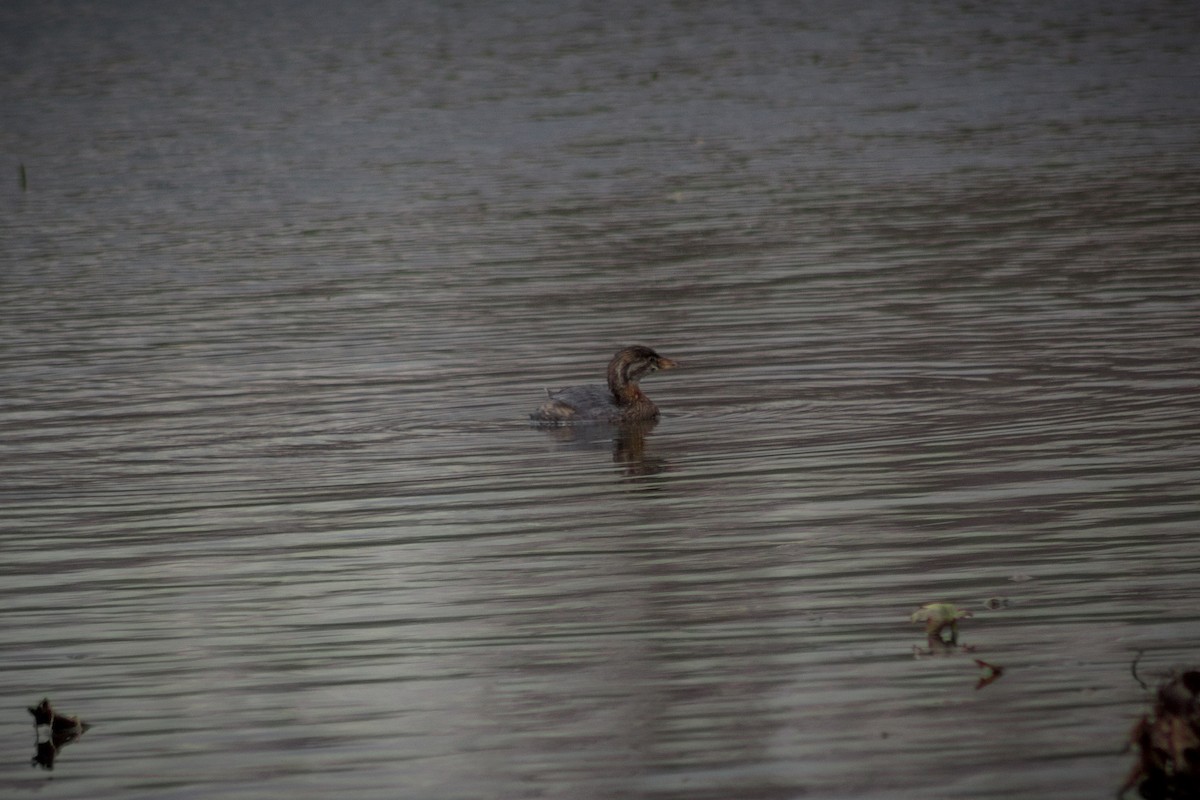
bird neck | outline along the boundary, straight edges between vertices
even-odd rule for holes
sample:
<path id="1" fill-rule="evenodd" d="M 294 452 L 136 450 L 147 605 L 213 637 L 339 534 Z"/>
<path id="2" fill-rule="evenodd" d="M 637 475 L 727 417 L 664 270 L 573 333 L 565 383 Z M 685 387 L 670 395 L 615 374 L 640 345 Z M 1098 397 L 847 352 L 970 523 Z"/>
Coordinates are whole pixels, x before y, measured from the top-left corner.
<path id="1" fill-rule="evenodd" d="M 629 405 L 637 402 L 645 397 L 637 383 L 637 378 L 632 372 L 633 363 L 621 360 L 615 360 L 608 366 L 607 377 L 607 383 L 616 403 L 620 405 Z"/>

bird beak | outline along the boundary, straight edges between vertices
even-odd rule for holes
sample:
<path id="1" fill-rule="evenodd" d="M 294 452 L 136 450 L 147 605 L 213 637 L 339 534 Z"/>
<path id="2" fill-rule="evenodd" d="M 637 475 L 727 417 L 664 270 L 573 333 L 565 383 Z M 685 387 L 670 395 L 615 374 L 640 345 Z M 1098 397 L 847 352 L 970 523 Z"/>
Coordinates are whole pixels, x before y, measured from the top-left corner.
<path id="1" fill-rule="evenodd" d="M 661 357 L 658 359 L 657 368 L 660 370 L 667 370 L 676 368 L 680 365 L 677 361 Z"/>

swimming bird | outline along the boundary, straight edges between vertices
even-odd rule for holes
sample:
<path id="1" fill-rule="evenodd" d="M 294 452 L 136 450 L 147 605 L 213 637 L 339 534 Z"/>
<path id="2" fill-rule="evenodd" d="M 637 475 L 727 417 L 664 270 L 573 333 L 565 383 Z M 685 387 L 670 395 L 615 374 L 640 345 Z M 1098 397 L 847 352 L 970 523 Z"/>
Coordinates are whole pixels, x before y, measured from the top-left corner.
<path id="1" fill-rule="evenodd" d="M 561 424 L 579 421 L 593 421 L 617 423 L 655 420 L 659 414 L 659 409 L 639 387 L 638 380 L 657 371 L 678 368 L 678 362 L 661 356 L 649 347 L 634 345 L 619 350 L 609 362 L 606 373 L 607 387 L 595 384 L 569 387 L 555 391 L 547 391 L 549 399 L 529 416 L 536 422 Z"/>

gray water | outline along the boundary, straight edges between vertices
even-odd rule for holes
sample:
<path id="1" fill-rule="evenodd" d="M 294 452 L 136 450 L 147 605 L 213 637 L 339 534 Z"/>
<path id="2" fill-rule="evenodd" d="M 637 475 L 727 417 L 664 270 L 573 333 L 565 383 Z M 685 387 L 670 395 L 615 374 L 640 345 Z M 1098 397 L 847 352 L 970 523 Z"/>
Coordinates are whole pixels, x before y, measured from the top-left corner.
<path id="1" fill-rule="evenodd" d="M 17 798 L 1090 798 L 1112 796 L 1132 759 L 1119 751 L 1149 695 L 1139 686 L 1200 658 L 1200 374 L 1200 12 L 1194 3 L 1141 3 L 679 3 L 204 3 L 9 2 L 0 7 L 0 209 L 0 794 Z M 598 380 L 612 351 L 638 341 L 684 365 L 644 383 L 664 414 L 649 430 L 537 430 L 526 421 L 548 387 Z M 28 707 L 44 697 L 95 726 L 38 768 Z M 911 612 L 935 600 L 970 608 L 957 648 L 931 654 Z M 980 690 L 976 657 L 1006 670 Z"/>

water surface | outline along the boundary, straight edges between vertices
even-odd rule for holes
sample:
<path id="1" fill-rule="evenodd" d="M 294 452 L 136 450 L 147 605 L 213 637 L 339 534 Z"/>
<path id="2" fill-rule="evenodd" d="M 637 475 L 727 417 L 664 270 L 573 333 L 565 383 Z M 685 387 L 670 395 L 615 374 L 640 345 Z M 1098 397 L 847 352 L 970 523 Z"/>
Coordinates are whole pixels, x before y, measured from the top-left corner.
<path id="1" fill-rule="evenodd" d="M 83 3 L 8 3 L 0 13 L 5 104 L 0 346 L 0 697 L 1 788 L 11 797 L 748 798 L 1091 798 L 1115 792 L 1131 759 L 1118 751 L 1147 699 L 1129 666 L 1148 682 L 1200 656 L 1198 285 L 1200 17 L 1188 4 L 870 4 L 858 13 L 836 4 L 514 5 L 354 3 L 334 16 L 318 3 L 211 4 L 195 9 Z M 537 430 L 526 423 L 545 387 L 598 380 L 612 351 L 636 340 L 685 365 L 645 383 L 665 415 L 647 430 Z M 34 740 L 23 708 L 45 697 L 95 726 L 59 753 L 52 771 L 30 766 Z M 971 608 L 958 651 L 929 656 L 911 611 L 934 600 Z M 980 690 L 974 657 L 1006 667 L 1003 678 Z"/>

